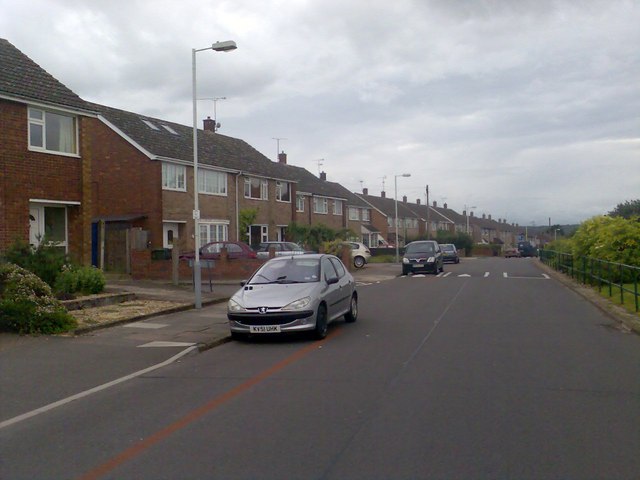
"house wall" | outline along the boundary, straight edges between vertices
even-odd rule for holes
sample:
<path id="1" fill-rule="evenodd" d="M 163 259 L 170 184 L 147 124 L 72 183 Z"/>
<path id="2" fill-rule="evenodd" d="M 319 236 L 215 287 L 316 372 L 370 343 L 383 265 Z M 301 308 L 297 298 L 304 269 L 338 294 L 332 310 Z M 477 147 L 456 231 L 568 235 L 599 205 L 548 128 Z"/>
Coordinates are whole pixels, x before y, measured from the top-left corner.
<path id="1" fill-rule="evenodd" d="M 161 185 L 162 173 L 161 163 L 150 159 L 104 124 L 99 119 L 91 119 L 87 134 L 90 140 L 92 175 L 91 189 L 93 202 L 92 217 L 135 215 L 144 215 L 148 218 L 136 222 L 135 225 L 149 231 L 149 239 L 152 249 L 163 248 L 162 232 L 163 198 Z"/>
<path id="2" fill-rule="evenodd" d="M 276 200 L 276 180 L 268 180 L 268 200 L 263 200 L 244 198 L 244 176 L 240 176 L 238 184 L 239 192 L 239 210 L 240 212 L 246 209 L 257 209 L 257 214 L 254 225 L 268 225 L 268 238 L 271 242 L 277 240 L 276 233 L 278 227 L 288 225 L 296 218 L 296 191 L 295 184 L 291 184 L 291 202 L 284 202 Z M 241 240 L 246 242 L 246 238 L 240 231 Z"/>
<path id="3" fill-rule="evenodd" d="M 82 154 L 87 151 L 83 130 L 90 119 L 78 117 L 78 127 L 80 131 L 80 149 L 81 157 L 72 157 L 28 150 L 28 130 L 27 105 L 10 101 L 0 100 L 0 122 L 2 126 L 2 137 L 0 185 L 0 250 L 4 250 L 16 240 L 29 241 L 29 199 L 43 199 L 64 202 L 81 202 L 80 206 L 67 206 L 68 252 L 75 261 L 86 263 L 90 262 L 90 229 L 83 227 L 82 219 L 85 209 L 90 209 L 90 199 L 83 197 L 83 161 Z"/>

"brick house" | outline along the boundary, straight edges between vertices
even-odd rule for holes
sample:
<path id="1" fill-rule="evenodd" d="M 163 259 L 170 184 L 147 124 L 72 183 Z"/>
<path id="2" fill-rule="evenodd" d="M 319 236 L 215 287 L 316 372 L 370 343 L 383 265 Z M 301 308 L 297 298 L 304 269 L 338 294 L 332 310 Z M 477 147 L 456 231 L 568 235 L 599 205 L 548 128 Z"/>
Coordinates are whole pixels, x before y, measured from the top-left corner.
<path id="1" fill-rule="evenodd" d="M 91 233 L 89 228 L 92 204 L 91 191 L 91 150 L 88 143 L 87 131 L 95 120 L 95 114 L 88 104 L 6 40 L 0 38 L 0 123 L 3 127 L 0 154 L 0 252 L 4 250 L 17 240 L 26 241 L 35 246 L 46 240 L 53 242 L 78 262 L 89 263 L 91 250 Z"/>
<path id="2" fill-rule="evenodd" d="M 364 188 L 362 194 L 356 195 L 372 207 L 371 223 L 378 231 L 382 241 L 391 244 L 395 244 L 396 238 L 396 228 L 395 214 L 397 204 L 398 230 L 397 235 L 400 247 L 412 240 L 419 238 L 424 232 L 424 221 L 419 214 L 412 210 L 406 201 L 406 197 L 397 201 L 393 198 L 386 198 L 386 191 L 382 191 L 380 197 L 369 195 L 367 188 Z"/>

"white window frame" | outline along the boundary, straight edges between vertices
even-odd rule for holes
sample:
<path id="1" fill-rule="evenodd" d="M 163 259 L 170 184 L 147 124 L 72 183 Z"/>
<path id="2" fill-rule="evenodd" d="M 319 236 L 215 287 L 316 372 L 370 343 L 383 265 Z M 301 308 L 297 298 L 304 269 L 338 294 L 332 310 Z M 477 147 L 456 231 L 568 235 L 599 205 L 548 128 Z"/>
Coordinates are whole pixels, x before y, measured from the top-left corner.
<path id="1" fill-rule="evenodd" d="M 291 203 L 291 184 L 288 182 L 276 181 L 276 200 L 280 202 Z"/>
<path id="2" fill-rule="evenodd" d="M 162 165 L 162 189 L 164 190 L 181 191 L 186 192 L 186 167 L 183 165 L 179 165 L 163 162 Z"/>
<path id="3" fill-rule="evenodd" d="M 342 216 L 343 212 L 343 202 L 342 200 L 334 199 L 333 204 L 333 215 L 337 215 Z"/>
<path id="4" fill-rule="evenodd" d="M 223 172 L 205 169 L 198 169 L 198 191 L 203 194 L 223 196 L 227 196 L 227 173 Z"/>
<path id="5" fill-rule="evenodd" d="M 362 214 L 362 221 L 370 222 L 370 210 L 366 208 L 363 208 L 361 212 Z"/>
<path id="6" fill-rule="evenodd" d="M 268 181 L 265 179 L 261 179 L 257 177 L 245 177 L 244 188 L 244 197 L 249 199 L 260 200 L 268 200 Z M 251 196 L 252 192 L 252 184 L 254 180 L 260 182 L 260 197 L 255 197 Z"/>
<path id="7" fill-rule="evenodd" d="M 360 220 L 359 216 L 359 212 L 358 208 L 353 207 L 349 207 L 348 210 L 349 220 L 353 221 L 357 221 Z"/>
<path id="8" fill-rule="evenodd" d="M 305 197 L 302 195 L 296 195 L 296 211 L 299 212 L 304 212 L 305 201 Z"/>
<path id="9" fill-rule="evenodd" d="M 228 241 L 228 233 L 229 221 L 225 220 L 214 220 L 204 221 L 200 220 L 198 224 L 200 239 L 200 245 L 203 246 L 208 243 L 216 241 Z"/>
<path id="10" fill-rule="evenodd" d="M 78 123 L 77 116 L 66 112 L 35 107 L 28 107 L 28 113 L 27 117 L 28 123 L 28 150 L 56 154 L 58 155 L 79 157 L 78 148 L 79 142 Z M 47 115 L 55 115 L 67 118 L 71 120 L 72 126 L 71 138 L 66 139 L 72 143 L 69 151 L 52 149 L 47 147 Z M 41 131 L 41 135 L 42 145 L 37 145 L 32 144 L 32 131 L 38 127 Z M 41 115 L 34 116 L 37 112 Z M 53 121 L 50 118 L 49 122 Z"/>
<path id="11" fill-rule="evenodd" d="M 30 202 L 29 207 L 29 215 L 35 219 L 30 221 L 29 240 L 30 244 L 36 247 L 41 244 L 46 234 L 46 214 L 47 210 L 52 208 L 64 210 L 64 240 L 50 241 L 48 245 L 64 248 L 65 253 L 68 253 L 68 210 L 67 205 L 61 204 L 51 204 L 35 202 Z"/>
<path id="12" fill-rule="evenodd" d="M 325 197 L 313 197 L 313 213 L 320 214 L 328 214 L 328 199 Z"/>

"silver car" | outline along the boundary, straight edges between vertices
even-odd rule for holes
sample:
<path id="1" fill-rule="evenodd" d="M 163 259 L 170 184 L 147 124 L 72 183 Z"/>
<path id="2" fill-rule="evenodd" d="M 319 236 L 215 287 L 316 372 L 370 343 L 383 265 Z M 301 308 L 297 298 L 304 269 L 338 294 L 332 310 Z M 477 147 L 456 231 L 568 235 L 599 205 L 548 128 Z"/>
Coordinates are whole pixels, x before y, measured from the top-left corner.
<path id="1" fill-rule="evenodd" d="M 358 298 L 354 279 L 339 259 L 333 255 L 323 254 L 308 254 L 274 258 L 264 263 L 229 301 L 227 315 L 232 336 L 237 339 L 252 334 L 260 335 L 289 332 L 312 331 L 318 339 L 326 337 L 328 324 L 342 316 L 349 322 L 355 322 L 358 314 Z"/>

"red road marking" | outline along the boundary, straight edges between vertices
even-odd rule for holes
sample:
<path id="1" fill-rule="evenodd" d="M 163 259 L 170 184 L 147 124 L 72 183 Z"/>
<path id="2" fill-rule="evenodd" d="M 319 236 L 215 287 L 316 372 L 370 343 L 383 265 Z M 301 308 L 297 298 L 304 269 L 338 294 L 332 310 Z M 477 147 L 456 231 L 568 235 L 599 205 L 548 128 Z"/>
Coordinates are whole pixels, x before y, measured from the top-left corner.
<path id="1" fill-rule="evenodd" d="M 245 392 L 254 386 L 299 360 L 317 348 L 319 344 L 336 336 L 341 332 L 341 328 L 337 328 L 324 339 L 313 343 L 301 349 L 241 384 L 234 388 L 214 398 L 209 402 L 194 410 L 178 420 L 137 443 L 81 476 L 77 480 L 96 480 L 128 461 L 134 458 L 143 452 L 171 435 L 187 426 L 213 410 Z"/>

